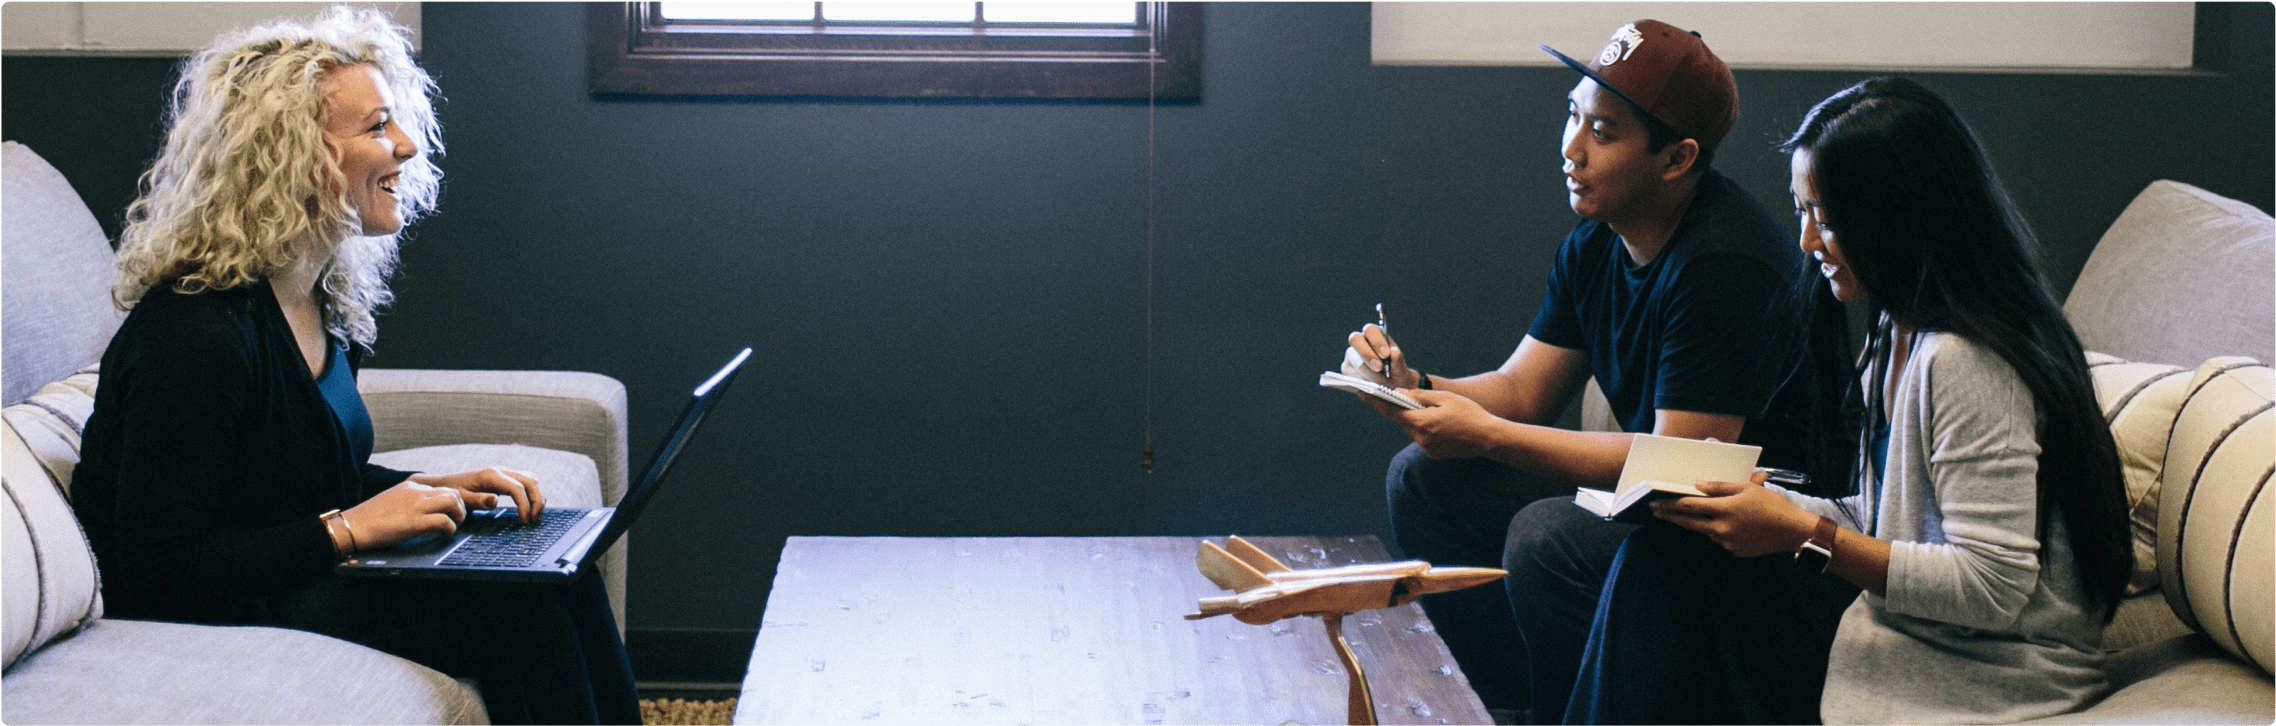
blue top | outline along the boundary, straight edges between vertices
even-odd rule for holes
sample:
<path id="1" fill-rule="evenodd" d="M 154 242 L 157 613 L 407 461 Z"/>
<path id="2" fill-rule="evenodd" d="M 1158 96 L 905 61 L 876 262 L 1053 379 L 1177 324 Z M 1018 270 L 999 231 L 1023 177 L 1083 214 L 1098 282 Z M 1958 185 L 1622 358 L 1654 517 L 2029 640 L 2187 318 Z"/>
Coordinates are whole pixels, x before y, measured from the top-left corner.
<path id="1" fill-rule="evenodd" d="M 1875 481 L 1885 480 L 1886 474 L 1886 464 L 1891 433 L 1891 427 L 1889 422 L 1884 420 L 1876 431 L 1872 441 L 1870 451 Z"/>
<path id="2" fill-rule="evenodd" d="M 1591 370 L 1625 432 L 1651 432 L 1657 408 L 1748 417 L 1740 442 L 1764 446 L 1763 464 L 1802 470 L 1805 413 L 1796 397 L 1772 399 L 1795 356 L 1781 354 L 1795 311 L 1793 289 L 1805 263 L 1795 243 L 1757 200 L 1724 176 L 1709 169 L 1673 236 L 1657 256 L 1641 265 L 1633 264 L 1619 236 L 1608 226 L 1584 219 L 1562 242 L 1538 312 L 1527 334 L 1547 344 L 1586 352 Z"/>
<path id="3" fill-rule="evenodd" d="M 335 342 L 330 346 L 332 354 L 324 376 L 317 379 L 318 387 L 343 433 L 350 449 L 353 461 L 368 461 L 374 446 L 374 437 L 372 421 L 357 389 L 345 346 Z"/>

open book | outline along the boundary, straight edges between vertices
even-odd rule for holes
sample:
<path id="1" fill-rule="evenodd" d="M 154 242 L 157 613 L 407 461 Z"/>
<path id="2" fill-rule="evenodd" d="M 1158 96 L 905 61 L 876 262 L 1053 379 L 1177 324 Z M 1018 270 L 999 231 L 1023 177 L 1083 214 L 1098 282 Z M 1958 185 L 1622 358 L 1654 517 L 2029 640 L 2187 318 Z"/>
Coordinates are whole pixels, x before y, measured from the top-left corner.
<path id="1" fill-rule="evenodd" d="M 1760 453 L 1760 447 L 1638 433 L 1634 439 L 1614 491 L 1583 487 L 1575 493 L 1575 504 L 1611 521 L 1640 522 L 1651 519 L 1650 510 L 1641 503 L 1659 499 L 1681 496 L 1705 496 L 1691 483 L 1701 481 L 1748 482 Z"/>
<path id="2" fill-rule="evenodd" d="M 1321 374 L 1319 380 L 1320 386 L 1369 395 L 1407 409 L 1419 409 L 1425 406 L 1394 389 L 1367 379 L 1356 377 L 1333 371 L 1328 371 Z"/>

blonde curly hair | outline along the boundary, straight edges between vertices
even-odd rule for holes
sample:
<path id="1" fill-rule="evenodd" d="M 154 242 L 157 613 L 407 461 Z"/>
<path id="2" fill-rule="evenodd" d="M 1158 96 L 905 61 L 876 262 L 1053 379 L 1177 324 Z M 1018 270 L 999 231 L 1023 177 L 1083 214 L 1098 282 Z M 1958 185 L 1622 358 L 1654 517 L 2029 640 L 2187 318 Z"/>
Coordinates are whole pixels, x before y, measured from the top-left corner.
<path id="1" fill-rule="evenodd" d="M 129 207 L 116 258 L 118 276 L 112 291 L 115 305 L 128 310 L 150 289 L 164 284 L 181 293 L 230 289 L 283 274 L 305 264 L 330 260 L 320 273 L 317 293 L 330 334 L 367 347 L 376 339 L 375 312 L 393 299 L 386 283 L 397 261 L 397 234 L 362 237 L 356 213 L 345 201 L 346 178 L 323 140 L 329 73 L 347 65 L 367 65 L 392 96 L 391 117 L 424 153 L 402 162 L 395 190 L 400 218 L 406 224 L 434 208 L 442 174 L 431 160 L 443 152 L 433 108 L 434 81 L 413 62 L 408 31 L 375 9 L 333 6 L 312 20 L 282 19 L 227 34 L 184 61 L 168 113 L 169 129 L 160 154 L 140 179 L 141 194 Z"/>

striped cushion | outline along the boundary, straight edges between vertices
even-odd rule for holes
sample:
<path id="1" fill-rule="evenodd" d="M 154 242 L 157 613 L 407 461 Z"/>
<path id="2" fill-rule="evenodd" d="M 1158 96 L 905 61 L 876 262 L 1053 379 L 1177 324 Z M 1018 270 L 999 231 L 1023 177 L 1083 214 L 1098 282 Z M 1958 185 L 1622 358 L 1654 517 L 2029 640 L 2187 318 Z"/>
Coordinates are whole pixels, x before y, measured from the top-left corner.
<path id="1" fill-rule="evenodd" d="M 2276 399 L 2276 370 L 2245 357 L 2227 357 L 2208 360 L 2192 378 L 2189 397 L 2176 418 L 2166 459 L 2157 547 L 2163 590 L 2175 613 L 2228 651 L 2270 670 L 2276 626 L 2271 624 L 2276 558 L 2270 543 L 2276 541 L 2276 527 L 2268 502 L 2267 486 L 2276 463 L 2276 414 L 2271 413 L 2271 401 Z"/>
<path id="2" fill-rule="evenodd" d="M 2130 506 L 2135 557 L 2135 575 L 2128 587 L 2128 595 L 2138 594 L 2158 585 L 2155 550 L 2159 501 L 2159 484 L 2164 468 L 2167 445 L 2176 415 L 2189 389 L 2190 371 L 2177 366 L 2131 362 L 2095 352 L 2086 353 L 2099 402 L 2117 442 Z"/>
<path id="3" fill-rule="evenodd" d="M 96 564 L 86 539 L 68 503 L 66 486 L 79 457 L 80 430 L 92 408 L 95 375 L 85 373 L 44 387 L 24 403 L 0 410 L 6 424 L 0 435 L 0 486 L 5 488 L 4 545 L 0 549 L 5 558 L 5 657 L 8 665 L 102 613 Z"/>

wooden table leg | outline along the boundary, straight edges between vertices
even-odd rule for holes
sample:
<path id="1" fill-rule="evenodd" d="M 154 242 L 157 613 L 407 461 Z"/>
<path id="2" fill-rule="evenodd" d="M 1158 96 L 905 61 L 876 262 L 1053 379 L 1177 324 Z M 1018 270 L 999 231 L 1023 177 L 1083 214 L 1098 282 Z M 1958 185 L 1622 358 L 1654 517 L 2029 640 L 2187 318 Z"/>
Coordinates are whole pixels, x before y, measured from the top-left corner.
<path id="1" fill-rule="evenodd" d="M 1349 675 L 1348 708 L 1348 724 L 1373 726 L 1377 723 L 1372 695 L 1364 673 L 1341 628 L 1343 613 L 1333 613 L 1322 616 L 1325 626 L 1339 656 Z"/>

